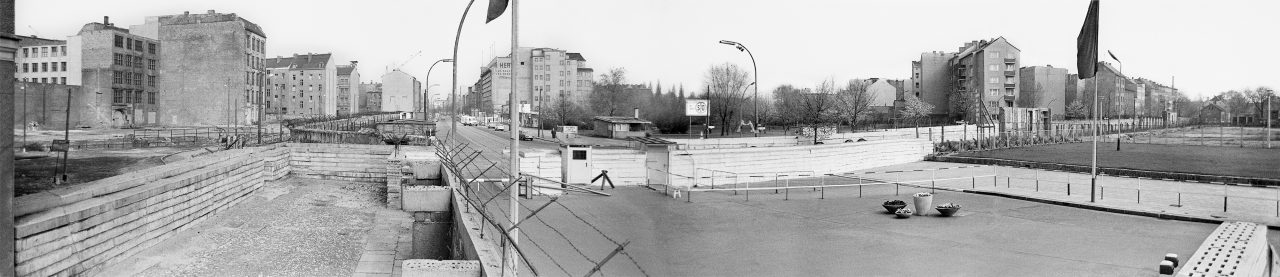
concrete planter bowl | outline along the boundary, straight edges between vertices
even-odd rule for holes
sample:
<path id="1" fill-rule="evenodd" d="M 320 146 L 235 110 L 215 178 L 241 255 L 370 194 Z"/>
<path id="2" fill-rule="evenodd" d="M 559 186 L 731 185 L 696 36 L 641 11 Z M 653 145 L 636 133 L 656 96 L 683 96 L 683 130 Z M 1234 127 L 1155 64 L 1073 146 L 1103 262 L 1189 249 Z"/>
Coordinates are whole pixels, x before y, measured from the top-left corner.
<path id="1" fill-rule="evenodd" d="M 903 219 L 911 217 L 914 211 L 912 209 L 908 208 L 903 208 L 893 213 L 895 214 L 897 218 L 903 218 Z"/>
<path id="2" fill-rule="evenodd" d="M 883 206 L 888 213 L 894 213 L 901 209 L 906 207 L 907 205 L 906 203 L 900 200 L 889 200 L 884 203 Z"/>
<path id="3" fill-rule="evenodd" d="M 961 208 L 959 204 L 947 203 L 942 205 L 937 206 L 936 209 L 943 217 L 948 217 L 952 216 L 958 212 Z"/>

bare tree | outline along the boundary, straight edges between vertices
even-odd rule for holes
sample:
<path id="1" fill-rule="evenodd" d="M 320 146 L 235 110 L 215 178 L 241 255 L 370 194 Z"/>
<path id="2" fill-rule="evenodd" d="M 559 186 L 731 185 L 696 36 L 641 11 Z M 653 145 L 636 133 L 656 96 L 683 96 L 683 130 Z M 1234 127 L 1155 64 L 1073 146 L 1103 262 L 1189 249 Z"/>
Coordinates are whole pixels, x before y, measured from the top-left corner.
<path id="1" fill-rule="evenodd" d="M 834 81 L 825 81 L 818 86 L 817 93 L 827 93 L 822 90 L 834 92 L 837 113 L 850 127 L 851 131 L 855 129 L 858 122 L 866 119 L 872 112 L 871 104 L 875 101 L 876 96 L 872 94 L 867 90 L 871 84 L 869 80 L 854 79 L 848 81 L 845 87 L 838 90 L 834 88 Z"/>
<path id="2" fill-rule="evenodd" d="M 906 94 L 902 114 L 904 118 L 912 119 L 918 128 L 918 120 L 928 116 L 929 112 L 933 110 L 934 106 L 910 94 Z"/>
<path id="3" fill-rule="evenodd" d="M 543 107 L 542 113 L 547 116 L 546 120 L 551 124 L 555 126 L 574 125 L 585 125 L 584 119 L 585 113 L 581 107 L 566 97 L 557 97 L 549 106 Z"/>
<path id="4" fill-rule="evenodd" d="M 594 88 L 589 97 L 589 102 L 596 114 L 600 115 L 615 116 L 625 108 L 628 103 L 632 100 L 632 96 L 626 93 L 626 72 L 625 68 L 612 68 L 606 73 L 601 74 L 600 79 L 596 81 Z"/>
<path id="5" fill-rule="evenodd" d="M 750 74 L 734 64 L 726 63 L 721 65 L 711 66 L 706 74 L 704 82 L 710 88 L 707 93 L 711 108 L 710 113 L 714 120 L 720 122 L 722 136 L 727 135 L 729 130 L 728 126 L 730 121 L 737 113 L 747 98 L 745 91 Z"/>
<path id="6" fill-rule="evenodd" d="M 1088 116 L 1089 112 L 1086 105 L 1082 101 L 1080 98 L 1076 98 L 1065 107 L 1066 111 L 1066 118 L 1085 118 Z"/>
<path id="7" fill-rule="evenodd" d="M 1245 90 L 1243 94 L 1247 101 L 1253 105 L 1254 105 L 1256 116 L 1260 117 L 1260 120 L 1265 120 L 1269 115 L 1270 111 L 1267 110 L 1267 99 L 1275 96 L 1275 92 L 1268 87 L 1263 86 L 1250 90 Z"/>
<path id="8" fill-rule="evenodd" d="M 816 91 L 796 88 L 790 85 L 784 85 L 774 89 L 774 105 L 777 112 L 779 121 L 789 125 L 813 128 L 813 140 L 815 144 L 820 140 L 819 129 L 838 122 L 837 101 L 834 93 L 834 85 L 832 81 L 824 81 Z"/>

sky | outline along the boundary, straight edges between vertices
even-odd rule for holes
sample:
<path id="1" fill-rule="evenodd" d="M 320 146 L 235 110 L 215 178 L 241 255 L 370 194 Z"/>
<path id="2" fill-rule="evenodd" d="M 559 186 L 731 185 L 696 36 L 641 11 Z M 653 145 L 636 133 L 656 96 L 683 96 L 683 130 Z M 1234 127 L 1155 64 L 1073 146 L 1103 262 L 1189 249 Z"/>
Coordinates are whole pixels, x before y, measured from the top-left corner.
<path id="1" fill-rule="evenodd" d="M 759 0 L 547 0 L 519 2 L 519 46 L 546 47 L 581 53 L 596 73 L 624 67 L 629 83 L 661 84 L 665 88 L 683 85 L 687 91 L 700 90 L 708 67 L 729 62 L 751 70 L 752 62 L 746 53 L 716 42 L 729 39 L 745 44 L 755 56 L 762 92 L 783 84 L 811 87 L 826 79 L 878 78 L 909 79 L 911 64 L 924 51 L 955 51 L 966 42 L 1003 36 L 1022 51 L 1020 64 L 1065 67 L 1075 74 L 1075 42 L 1088 6 L 1087 0 L 882 0 L 767 1 Z M 119 27 L 142 24 L 146 16 L 207 12 L 234 13 L 262 26 L 267 36 L 267 57 L 312 53 L 333 53 L 337 62 L 358 61 L 364 81 L 377 81 L 388 69 L 399 68 L 424 80 L 433 61 L 451 57 L 458 24 L 467 0 L 363 0 L 359 1 L 303 0 L 18 0 L 16 14 L 17 34 L 63 39 L 76 33 L 82 25 L 109 17 Z M 1122 60 L 1125 74 L 1174 85 L 1194 99 L 1227 90 L 1261 86 L 1280 88 L 1280 0 L 1111 0 L 1101 2 L 1100 50 L 1113 52 Z M 488 0 L 476 0 L 463 26 L 458 56 L 459 91 L 465 92 L 492 57 L 510 53 L 511 11 L 487 25 L 483 20 Z M 431 73 L 432 94 L 447 92 L 451 83 L 450 64 L 440 63 Z"/>

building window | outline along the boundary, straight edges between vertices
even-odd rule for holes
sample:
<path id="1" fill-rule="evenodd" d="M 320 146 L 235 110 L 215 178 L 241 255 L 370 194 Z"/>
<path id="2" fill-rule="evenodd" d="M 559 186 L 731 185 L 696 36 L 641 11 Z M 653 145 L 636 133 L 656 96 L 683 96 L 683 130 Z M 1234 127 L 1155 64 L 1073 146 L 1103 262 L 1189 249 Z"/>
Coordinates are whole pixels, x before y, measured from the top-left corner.
<path id="1" fill-rule="evenodd" d="M 112 88 L 112 95 L 113 103 L 122 103 L 124 98 L 123 93 L 122 95 L 121 89 L 117 88 Z"/>
<path id="2" fill-rule="evenodd" d="M 143 74 L 141 73 L 134 73 L 135 77 L 134 80 L 134 84 L 139 86 L 143 85 Z"/>
<path id="3" fill-rule="evenodd" d="M 67 71 L 67 63 L 65 62 L 61 62 L 61 67 L 63 72 Z"/>
<path id="4" fill-rule="evenodd" d="M 50 47 L 52 52 L 52 56 L 54 57 L 58 57 L 59 55 L 58 48 L 56 47 Z"/>
<path id="5" fill-rule="evenodd" d="M 113 54 L 113 64 L 116 65 L 123 65 L 122 56 L 122 55 L 118 53 L 114 53 L 116 54 Z"/>
<path id="6" fill-rule="evenodd" d="M 29 72 L 29 64 L 27 63 L 23 63 L 23 68 L 22 72 Z"/>
<path id="7" fill-rule="evenodd" d="M 61 84 L 66 85 L 67 83 L 67 77 L 60 77 L 61 83 Z"/>
<path id="8" fill-rule="evenodd" d="M 121 84 L 122 82 L 122 77 L 121 73 L 117 71 L 113 71 L 113 84 Z"/>
<path id="9" fill-rule="evenodd" d="M 23 48 L 23 57 L 25 58 L 29 58 L 29 48 Z"/>
<path id="10" fill-rule="evenodd" d="M 148 48 L 148 53 L 151 54 L 156 54 L 156 48 L 157 48 L 155 43 L 149 43 L 147 44 Z"/>
<path id="11" fill-rule="evenodd" d="M 67 55 L 66 46 L 60 46 L 62 55 L 65 56 Z"/>
<path id="12" fill-rule="evenodd" d="M 155 104 L 156 100 L 155 101 L 157 92 L 148 92 L 148 104 Z"/>
<path id="13" fill-rule="evenodd" d="M 117 47 L 124 47 L 124 39 L 122 36 L 116 35 L 114 37 L 114 46 Z"/>
<path id="14" fill-rule="evenodd" d="M 52 67 L 51 71 L 57 72 L 59 71 L 58 64 L 57 62 L 51 62 Z"/>
<path id="15" fill-rule="evenodd" d="M 988 70 L 991 71 L 998 71 L 998 65 L 992 64 L 990 65 L 988 65 Z"/>
<path id="16" fill-rule="evenodd" d="M 40 83 L 48 83 L 48 82 L 47 78 L 41 78 L 40 81 Z"/>
<path id="17" fill-rule="evenodd" d="M 132 50 L 134 47 L 134 43 L 133 45 L 134 40 L 130 38 L 125 38 L 125 46 L 124 48 Z"/>
<path id="18" fill-rule="evenodd" d="M 143 96 L 143 92 L 141 91 L 136 91 L 135 89 L 133 96 L 134 96 L 132 104 L 133 103 L 142 103 Z"/>
<path id="19" fill-rule="evenodd" d="M 155 87 L 156 85 L 156 79 L 154 75 L 149 75 L 147 76 L 148 84 L 151 87 Z"/>
<path id="20" fill-rule="evenodd" d="M 41 72 L 48 72 L 49 70 L 48 63 L 41 63 Z"/>
<path id="21" fill-rule="evenodd" d="M 41 47 L 41 57 L 49 57 L 49 48 L 47 47 Z"/>
<path id="22" fill-rule="evenodd" d="M 156 60 L 154 59 L 148 59 L 148 69 L 153 70 L 157 69 L 156 68 Z"/>

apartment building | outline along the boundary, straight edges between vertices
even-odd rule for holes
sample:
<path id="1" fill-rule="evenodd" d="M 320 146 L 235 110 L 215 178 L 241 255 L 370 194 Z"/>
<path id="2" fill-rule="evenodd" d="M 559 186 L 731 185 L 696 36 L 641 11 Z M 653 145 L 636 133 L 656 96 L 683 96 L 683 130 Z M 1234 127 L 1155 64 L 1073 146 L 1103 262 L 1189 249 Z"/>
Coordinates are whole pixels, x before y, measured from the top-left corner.
<path id="1" fill-rule="evenodd" d="M 15 59 L 17 70 L 15 78 L 19 81 L 24 82 L 71 85 L 80 85 L 81 80 L 80 70 L 81 58 L 71 56 L 68 49 L 67 41 L 41 38 L 33 36 L 15 36 L 20 39 L 19 46 Z"/>

